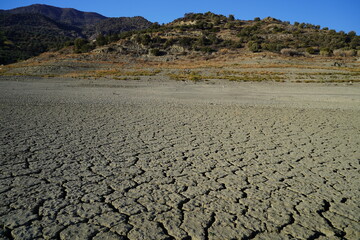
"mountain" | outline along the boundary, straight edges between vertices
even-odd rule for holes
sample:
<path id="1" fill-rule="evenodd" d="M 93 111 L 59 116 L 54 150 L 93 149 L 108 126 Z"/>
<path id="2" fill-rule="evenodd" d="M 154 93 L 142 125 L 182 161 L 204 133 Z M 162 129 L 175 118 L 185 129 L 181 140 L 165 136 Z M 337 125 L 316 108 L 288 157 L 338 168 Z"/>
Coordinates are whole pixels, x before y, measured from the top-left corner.
<path id="1" fill-rule="evenodd" d="M 72 9 L 62 9 L 45 5 L 33 5 L 28 7 L 0 12 L 0 63 L 9 63 L 35 56 L 42 52 L 63 47 L 68 44 L 73 46 L 74 53 L 84 53 L 94 50 L 93 55 L 99 54 L 99 59 L 107 59 L 130 55 L 135 57 L 160 56 L 166 56 L 169 60 L 179 56 L 210 55 L 245 54 L 260 52 L 271 52 L 288 56 L 353 56 L 360 55 L 360 37 L 353 31 L 346 33 L 342 31 L 338 32 L 312 24 L 295 22 L 294 24 L 269 17 L 263 19 L 257 18 L 253 20 L 236 20 L 233 15 L 225 16 L 209 12 L 205 13 L 190 13 L 170 23 L 162 25 L 152 23 L 142 17 L 124 18 L 126 17 L 100 19 L 90 24 L 88 20 L 80 23 L 85 13 Z M 42 9 L 48 16 L 32 13 L 17 14 L 13 12 L 25 10 Z M 62 18 L 58 16 L 68 16 L 71 11 L 73 18 Z M 47 14 L 44 9 L 48 9 Z M 56 19 L 46 17 L 51 16 Z M 84 39 L 75 39 L 80 37 Z"/>
<path id="2" fill-rule="evenodd" d="M 0 63 L 5 64 L 13 62 L 17 60 L 23 60 L 49 50 L 62 48 L 67 41 L 73 41 L 75 38 L 82 37 L 81 30 L 78 28 L 72 26 L 57 22 L 49 18 L 39 14 L 26 13 L 22 14 L 8 14 L 0 13 L 0 37 Z"/>
<path id="3" fill-rule="evenodd" d="M 108 42 L 100 38 L 92 46 L 78 46 L 75 52 L 81 53 L 91 49 L 94 57 L 98 54 L 97 59 L 117 59 L 122 56 L 128 56 L 138 58 L 158 57 L 164 60 L 202 56 L 211 57 L 249 54 L 263 52 L 270 52 L 292 57 L 297 56 L 336 56 L 343 57 L 360 55 L 360 37 L 353 31 L 346 33 L 342 31 L 338 32 L 307 23 L 292 23 L 269 17 L 263 19 L 257 18 L 253 20 L 236 20 L 233 15 L 225 16 L 208 12 L 206 13 L 190 13 L 165 25 L 154 24 L 145 30 L 128 32 L 124 34 L 115 34 L 114 37 L 108 35 Z M 98 45 L 98 49 L 92 50 Z"/>
<path id="4" fill-rule="evenodd" d="M 140 16 L 136 16 L 138 17 L 127 17 L 109 18 L 105 19 L 94 24 L 84 29 L 84 34 L 89 37 L 96 35 L 94 36 L 96 36 L 100 34 L 106 35 L 113 34 L 117 34 L 122 32 L 145 29 L 150 27 L 153 23 Z"/>
<path id="5" fill-rule="evenodd" d="M 37 55 L 43 52 L 61 48 L 69 44 L 73 44 L 76 38 L 82 38 L 92 40 L 96 38 L 98 34 L 117 34 L 125 31 L 146 29 L 153 24 L 142 17 L 136 17 L 130 18 L 126 17 L 114 18 L 108 18 L 97 13 L 85 12 L 70 8 L 60 8 L 47 5 L 36 4 L 31 6 L 17 8 L 9 10 L 0 10 L 0 64 L 6 64 L 29 58 Z"/>
<path id="6" fill-rule="evenodd" d="M 29 6 L 17 8 L 11 10 L 7 10 L 4 12 L 11 14 L 22 14 L 26 13 L 39 14 L 43 15 L 55 21 L 67 24 L 73 26 L 77 27 L 82 28 L 86 26 L 92 25 L 102 20 L 108 18 L 97 13 L 89 12 L 83 12 L 75 9 L 69 8 L 62 8 L 41 4 L 35 4 Z"/>

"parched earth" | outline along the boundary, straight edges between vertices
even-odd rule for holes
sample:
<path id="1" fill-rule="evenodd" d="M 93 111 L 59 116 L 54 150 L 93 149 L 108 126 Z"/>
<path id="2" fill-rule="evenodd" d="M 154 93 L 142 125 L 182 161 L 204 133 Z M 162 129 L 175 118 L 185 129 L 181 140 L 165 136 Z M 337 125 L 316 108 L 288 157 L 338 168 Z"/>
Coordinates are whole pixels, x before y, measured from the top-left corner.
<path id="1" fill-rule="evenodd" d="M 1 174 L 0 179 L 0 239 L 360 239 L 360 174 L 360 110 L 356 109 L 287 107 L 204 101 L 170 100 L 164 97 L 139 97 L 145 90 L 120 87 L 116 88 L 59 86 L 55 84 L 8 83 L 2 82 L 0 105 Z"/>

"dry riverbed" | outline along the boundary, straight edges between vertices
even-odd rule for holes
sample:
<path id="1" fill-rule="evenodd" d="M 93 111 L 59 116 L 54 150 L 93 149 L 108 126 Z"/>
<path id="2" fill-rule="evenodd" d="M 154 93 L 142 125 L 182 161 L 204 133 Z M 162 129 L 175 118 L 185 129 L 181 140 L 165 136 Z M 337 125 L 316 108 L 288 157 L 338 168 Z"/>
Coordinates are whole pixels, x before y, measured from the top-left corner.
<path id="1" fill-rule="evenodd" d="M 202 82 L 86 80 L 3 77 L 0 82 L 0 162 L 0 239 L 244 239 L 360 239 L 360 174 L 360 84 L 236 83 L 224 81 Z"/>

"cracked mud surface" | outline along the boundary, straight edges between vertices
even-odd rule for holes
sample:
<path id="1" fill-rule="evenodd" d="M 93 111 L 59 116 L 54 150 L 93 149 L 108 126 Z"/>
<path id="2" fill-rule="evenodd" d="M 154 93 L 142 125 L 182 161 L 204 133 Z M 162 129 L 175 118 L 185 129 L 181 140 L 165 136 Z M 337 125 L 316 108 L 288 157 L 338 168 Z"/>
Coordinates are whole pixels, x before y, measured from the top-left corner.
<path id="1" fill-rule="evenodd" d="M 75 88 L 63 85 L 27 83 L 2 83 L 0 105 L 1 110 L 0 189 L 0 239 L 235 239 L 360 239 L 359 179 L 360 141 L 360 109 L 285 107 L 258 105 L 251 106 L 235 103 L 174 100 L 158 95 L 150 97 L 148 88 L 137 90 L 129 88 Z"/>

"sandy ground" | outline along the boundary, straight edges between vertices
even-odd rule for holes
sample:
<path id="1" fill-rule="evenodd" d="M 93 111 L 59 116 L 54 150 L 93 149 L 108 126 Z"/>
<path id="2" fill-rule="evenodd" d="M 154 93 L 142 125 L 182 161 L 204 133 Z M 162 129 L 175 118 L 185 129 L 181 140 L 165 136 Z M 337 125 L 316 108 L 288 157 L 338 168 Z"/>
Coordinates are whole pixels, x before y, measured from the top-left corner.
<path id="1" fill-rule="evenodd" d="M 131 81 L 100 81 L 57 79 L 10 79 L 2 78 L 0 82 L 0 155 L 0 239 L 258 239 L 360 239 L 360 173 L 360 85 L 342 85 L 275 83 L 207 83 Z"/>

